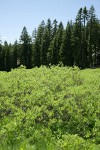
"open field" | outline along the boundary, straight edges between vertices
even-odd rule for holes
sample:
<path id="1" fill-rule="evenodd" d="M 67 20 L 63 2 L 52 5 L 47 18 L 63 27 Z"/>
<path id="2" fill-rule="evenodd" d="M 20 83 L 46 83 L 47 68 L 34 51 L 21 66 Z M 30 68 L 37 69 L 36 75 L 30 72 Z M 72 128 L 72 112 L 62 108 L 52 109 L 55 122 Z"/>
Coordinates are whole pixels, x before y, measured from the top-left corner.
<path id="1" fill-rule="evenodd" d="M 77 67 L 73 68 L 62 67 L 56 66 L 52 66 L 49 68 L 43 66 L 39 68 L 27 69 L 23 68 L 15 69 L 10 72 L 0 72 L 0 150 L 99 150 L 100 148 L 100 68 L 96 69 L 91 69 L 79 70 Z"/>

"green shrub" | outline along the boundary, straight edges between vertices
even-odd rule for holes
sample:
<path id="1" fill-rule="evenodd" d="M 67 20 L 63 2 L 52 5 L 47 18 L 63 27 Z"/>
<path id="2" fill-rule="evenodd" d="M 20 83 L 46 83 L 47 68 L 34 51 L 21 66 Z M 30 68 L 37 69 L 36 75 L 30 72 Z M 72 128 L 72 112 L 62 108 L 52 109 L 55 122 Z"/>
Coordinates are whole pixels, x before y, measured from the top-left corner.
<path id="1" fill-rule="evenodd" d="M 14 150 L 17 149 L 42 149 L 54 150 L 65 149 L 74 149 L 78 150 L 83 148 L 83 150 L 88 149 L 98 150 L 98 147 L 100 143 L 100 69 L 92 69 L 80 70 L 76 67 L 72 68 L 61 67 L 57 66 L 51 66 L 49 69 L 43 66 L 39 68 L 35 68 L 28 70 L 23 67 L 19 69 L 15 69 L 8 73 L 6 72 L 0 72 L 0 144 L 5 145 L 6 149 L 11 149 L 11 144 L 13 149 L 14 144 Z"/>

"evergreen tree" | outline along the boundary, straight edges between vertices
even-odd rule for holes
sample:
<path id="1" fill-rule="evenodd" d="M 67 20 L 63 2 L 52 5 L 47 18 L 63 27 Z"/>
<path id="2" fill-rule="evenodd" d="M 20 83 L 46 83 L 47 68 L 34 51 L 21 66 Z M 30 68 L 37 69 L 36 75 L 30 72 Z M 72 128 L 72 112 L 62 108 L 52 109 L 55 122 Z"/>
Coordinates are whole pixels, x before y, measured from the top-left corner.
<path id="1" fill-rule="evenodd" d="M 89 16 L 88 11 L 86 7 L 86 5 L 83 9 L 83 14 L 82 15 L 84 27 L 85 29 Z"/>
<path id="2" fill-rule="evenodd" d="M 73 55 L 72 46 L 70 45 L 72 45 L 71 41 L 72 29 L 72 22 L 68 22 L 67 25 L 65 32 L 64 30 L 63 40 L 61 45 L 60 54 L 61 60 L 63 64 L 69 66 L 73 66 Z"/>
<path id="3" fill-rule="evenodd" d="M 49 46 L 52 39 L 52 27 L 51 20 L 49 18 L 47 21 L 46 28 L 48 31 L 48 40 L 49 42 L 48 44 Z"/>
<path id="4" fill-rule="evenodd" d="M 0 71 L 4 70 L 4 66 L 3 61 L 4 63 L 3 53 L 3 49 L 1 43 L 0 44 Z"/>
<path id="5" fill-rule="evenodd" d="M 58 28 L 57 21 L 56 19 L 55 19 L 52 24 L 52 38 L 54 38 L 56 34 Z"/>
<path id="6" fill-rule="evenodd" d="M 45 32 L 42 39 L 41 48 L 41 64 L 44 65 L 48 65 L 48 61 L 47 57 L 49 45 L 49 33 L 47 29 L 48 28 L 45 28 Z"/>
<path id="7" fill-rule="evenodd" d="M 61 22 L 60 22 L 58 27 L 57 34 L 57 42 L 58 56 L 58 60 L 57 58 L 59 64 L 60 61 L 61 62 L 60 54 L 60 50 L 63 39 L 63 35 L 64 31 L 63 23 Z"/>
<path id="8" fill-rule="evenodd" d="M 86 57 L 85 59 L 86 54 L 85 50 L 88 50 L 87 49 L 86 45 L 85 36 L 84 27 L 86 23 L 86 20 L 83 14 L 83 10 L 84 9 L 80 8 L 76 17 L 76 20 L 73 27 L 72 38 L 73 36 L 72 41 L 73 41 L 72 43 L 74 52 L 73 57 L 74 55 L 74 65 L 78 66 L 82 68 L 86 67 L 85 66 L 85 61 Z M 85 49 L 83 48 L 85 47 Z"/>
<path id="9" fill-rule="evenodd" d="M 33 54 L 33 60 L 34 68 L 35 66 L 40 67 L 41 63 L 40 62 L 40 46 L 38 38 L 36 38 L 35 41 L 33 51 L 34 49 Z"/>
<path id="10" fill-rule="evenodd" d="M 94 61 L 96 61 L 96 54 L 98 50 L 99 52 L 99 45 L 98 47 L 99 40 L 98 42 L 99 38 L 99 23 L 98 19 L 97 19 L 95 14 L 95 10 L 93 6 L 91 6 L 89 12 L 89 19 L 87 25 L 88 30 L 87 28 L 88 32 L 88 48 L 89 58 L 89 62 L 90 66 L 93 66 L 93 62 L 94 64 L 93 59 L 93 53 L 95 57 L 94 56 Z"/>
<path id="11" fill-rule="evenodd" d="M 24 65 L 28 68 L 32 68 L 32 64 L 33 66 L 32 61 L 32 42 L 30 36 L 28 34 L 26 27 L 24 27 L 21 34 L 20 38 L 21 46 L 21 50 L 20 55 L 21 53 L 20 58 L 21 65 L 22 64 Z"/>
<path id="12" fill-rule="evenodd" d="M 49 62 L 50 64 L 57 65 L 58 63 L 58 59 L 57 61 L 58 55 L 57 43 L 57 39 L 56 34 L 55 36 L 51 42 L 49 48 L 49 56 L 50 54 L 49 58 Z"/>
<path id="13" fill-rule="evenodd" d="M 63 25 L 61 22 L 58 27 L 55 31 L 55 35 L 53 39 L 50 44 L 49 50 L 50 56 L 50 63 L 56 65 L 60 62 L 60 48 L 62 43 L 63 31 Z"/>
<path id="14" fill-rule="evenodd" d="M 47 64 L 48 66 L 51 62 L 51 55 L 49 51 L 49 47 L 51 42 L 53 38 L 52 31 L 52 24 L 50 19 L 48 19 L 47 22 L 45 30 L 46 32 L 46 36 L 45 34 L 46 39 L 46 43 L 47 55 Z"/>
<path id="15" fill-rule="evenodd" d="M 20 64 L 20 60 L 19 55 L 20 57 L 19 46 L 17 40 L 14 42 L 13 49 L 13 68 L 17 68 Z"/>
<path id="16" fill-rule="evenodd" d="M 84 68 L 89 67 L 88 55 L 87 46 L 87 37 L 86 28 L 89 15 L 88 16 L 88 11 L 86 7 L 84 7 L 83 10 L 82 19 L 83 17 L 83 27 L 82 40 L 82 63 L 81 67 Z"/>
<path id="17" fill-rule="evenodd" d="M 37 30 L 36 27 L 32 33 L 32 42 L 34 45 L 35 41 L 37 34 Z"/>
<path id="18" fill-rule="evenodd" d="M 0 61 L 0 65 L 1 67 L 0 66 L 1 70 L 0 68 L 1 71 L 5 71 L 5 64 L 6 54 L 6 50 L 4 49 L 4 45 L 1 45 L 1 49 L 0 47 L 1 51 L 0 54 L 1 52 Z"/>
<path id="19" fill-rule="evenodd" d="M 34 54 L 33 55 L 34 59 L 33 57 L 34 65 L 35 66 L 40 67 L 41 65 L 41 61 L 42 57 L 41 59 L 42 55 L 42 48 L 41 48 L 43 40 L 43 37 L 45 33 L 45 23 L 46 22 L 42 21 L 38 28 L 36 38 L 35 36 L 34 45 Z"/>
<path id="20" fill-rule="evenodd" d="M 4 71 L 10 71 L 11 69 L 11 45 L 8 45 L 7 41 L 4 42 L 3 51 L 3 61 Z"/>
<path id="21" fill-rule="evenodd" d="M 56 65 L 58 64 L 58 54 L 57 41 L 57 34 L 56 36 L 58 25 L 57 26 L 57 21 L 56 18 L 53 22 L 52 27 L 52 40 L 49 47 L 49 51 L 48 49 L 50 57 L 49 58 L 50 63 Z"/>

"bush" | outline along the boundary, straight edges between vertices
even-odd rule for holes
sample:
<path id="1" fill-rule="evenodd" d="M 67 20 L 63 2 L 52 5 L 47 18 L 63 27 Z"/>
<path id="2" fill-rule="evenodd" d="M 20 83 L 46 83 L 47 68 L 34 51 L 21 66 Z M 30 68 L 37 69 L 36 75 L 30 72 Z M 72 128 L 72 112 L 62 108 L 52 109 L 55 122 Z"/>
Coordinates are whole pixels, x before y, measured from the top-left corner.
<path id="1" fill-rule="evenodd" d="M 97 148 L 100 143 L 100 74 L 100 69 L 92 69 L 80 70 L 76 67 L 72 68 L 61 67 L 57 66 L 51 66 L 49 69 L 43 66 L 39 68 L 35 68 L 28 70 L 24 68 L 19 69 L 15 69 L 8 73 L 6 72 L 0 72 L 0 134 L 0 138 L 1 144 L 6 143 L 12 145 L 16 145 L 21 149 L 25 149 L 23 145 L 26 145 L 26 149 L 31 146 L 37 149 L 40 147 L 46 149 L 66 149 L 66 146 L 69 150 L 72 149 L 86 149 L 88 146 L 88 149 L 93 149 Z"/>

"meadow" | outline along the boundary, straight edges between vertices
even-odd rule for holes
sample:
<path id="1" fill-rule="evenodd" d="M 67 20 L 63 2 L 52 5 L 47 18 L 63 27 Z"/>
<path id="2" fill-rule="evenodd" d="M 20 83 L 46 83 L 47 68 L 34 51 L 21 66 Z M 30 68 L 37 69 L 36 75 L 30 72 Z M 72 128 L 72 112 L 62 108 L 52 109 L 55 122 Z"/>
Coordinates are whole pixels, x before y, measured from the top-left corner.
<path id="1" fill-rule="evenodd" d="M 25 69 L 25 67 L 20 67 L 16 69 L 12 69 L 11 72 L 0 72 L 0 150 L 99 150 L 100 148 L 100 69 L 89 69 L 81 70 L 77 67 L 72 68 L 56 66 L 52 66 L 49 68 L 42 66 L 39 68 L 36 67 L 32 69 Z"/>

